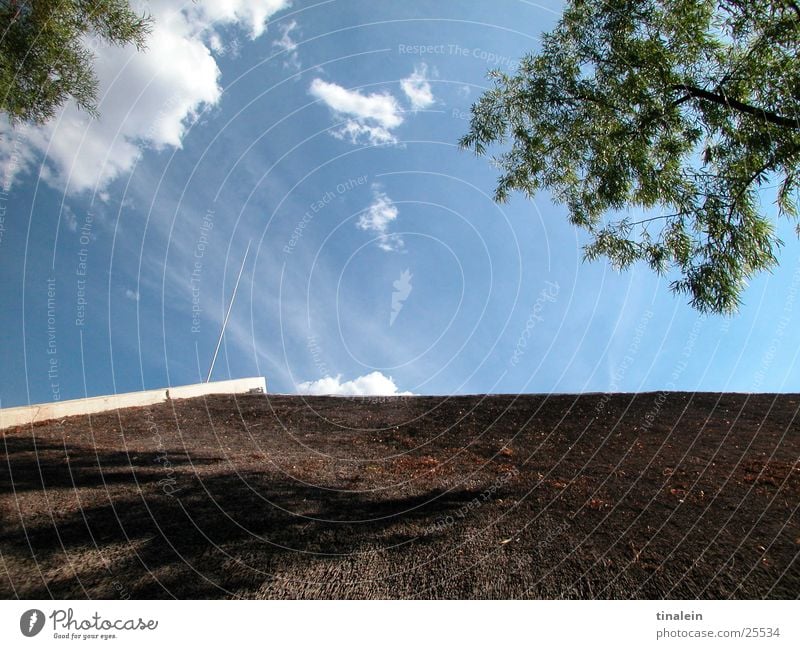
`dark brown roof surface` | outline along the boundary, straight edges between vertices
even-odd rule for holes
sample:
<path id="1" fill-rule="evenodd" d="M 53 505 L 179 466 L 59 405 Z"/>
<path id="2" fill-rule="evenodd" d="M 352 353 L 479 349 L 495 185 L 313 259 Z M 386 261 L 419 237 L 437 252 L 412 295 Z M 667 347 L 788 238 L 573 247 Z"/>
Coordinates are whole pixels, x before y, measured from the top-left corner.
<path id="1" fill-rule="evenodd" d="M 268 395 L 195 399 L 7 430 L 0 437 L 0 498 L 0 596 L 32 598 L 217 598 L 221 597 L 270 598 L 794 598 L 800 595 L 800 429 L 798 396 L 659 393 L 638 395 L 417 397 L 413 398 L 308 398 Z"/>

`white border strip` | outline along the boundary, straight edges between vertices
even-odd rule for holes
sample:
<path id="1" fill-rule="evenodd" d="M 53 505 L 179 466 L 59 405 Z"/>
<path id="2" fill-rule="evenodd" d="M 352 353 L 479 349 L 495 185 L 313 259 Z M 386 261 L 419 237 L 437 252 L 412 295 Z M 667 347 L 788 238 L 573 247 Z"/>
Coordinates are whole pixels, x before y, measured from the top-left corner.
<path id="1" fill-rule="evenodd" d="M 72 416 L 91 414 L 124 408 L 146 406 L 164 402 L 170 399 L 180 399 L 191 398 L 214 394 L 243 394 L 253 392 L 266 392 L 266 381 L 264 377 L 254 377 L 188 385 L 144 391 L 55 402 L 0 409 L 0 430 L 12 427 Z"/>
<path id="2" fill-rule="evenodd" d="M 286 647 L 340 649 L 476 648 L 611 647 L 618 649 L 641 649 L 662 647 L 768 649 L 797 648 L 799 644 L 796 601 L 438 601 L 423 602 L 411 601 L 112 601 L 14 601 L 0 602 L 0 643 L 9 647 L 106 647 L 140 649 L 192 647 Z M 36 611 L 38 637 L 25 638 L 21 629 L 29 630 L 31 612 Z M 687 613 L 695 620 L 664 620 L 665 615 L 680 616 Z"/>

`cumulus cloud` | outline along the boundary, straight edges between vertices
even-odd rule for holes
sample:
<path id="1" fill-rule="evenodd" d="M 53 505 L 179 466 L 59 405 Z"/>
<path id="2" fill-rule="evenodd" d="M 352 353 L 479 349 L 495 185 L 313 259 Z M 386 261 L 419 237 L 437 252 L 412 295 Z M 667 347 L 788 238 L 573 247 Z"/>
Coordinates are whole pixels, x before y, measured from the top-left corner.
<path id="1" fill-rule="evenodd" d="M 268 18 L 280 10 L 287 8 L 291 3 L 287 0 L 216 0 L 190 4 L 182 0 L 151 0 L 148 4 L 154 14 L 159 6 L 165 6 L 182 8 L 191 21 L 202 26 L 210 24 L 214 25 L 239 24 L 247 29 L 251 37 L 255 39 L 262 35 L 266 28 Z"/>
<path id="2" fill-rule="evenodd" d="M 399 107 L 394 97 L 388 93 L 375 93 L 364 95 L 354 90 L 348 90 L 334 83 L 329 83 L 316 77 L 312 82 L 310 89 L 312 94 L 322 100 L 335 112 L 366 120 L 373 120 L 386 128 L 393 128 L 400 125 L 403 120 L 399 113 Z"/>
<path id="3" fill-rule="evenodd" d="M 293 20 L 288 23 L 281 25 L 279 29 L 281 34 L 280 38 L 272 42 L 273 46 L 287 53 L 287 57 L 284 61 L 283 67 L 298 70 L 301 66 L 297 49 L 298 45 L 293 38 L 291 34 L 296 30 L 298 26 L 296 21 Z"/>
<path id="4" fill-rule="evenodd" d="M 410 102 L 413 110 L 418 110 L 425 109 L 433 105 L 435 101 L 430 84 L 427 77 L 428 69 L 425 63 L 415 67 L 413 73 L 408 77 L 400 81 L 401 87 Z"/>
<path id="5" fill-rule="evenodd" d="M 147 3 L 135 3 L 135 9 L 151 12 L 155 22 L 145 52 L 139 52 L 132 46 L 121 48 L 103 45 L 96 48 L 95 69 L 99 83 L 99 119 L 93 121 L 71 103 L 53 120 L 44 126 L 26 129 L 25 144 L 28 150 L 18 157 L 29 165 L 32 160 L 31 151 L 47 152 L 47 161 L 41 175 L 48 183 L 73 193 L 103 188 L 120 175 L 131 170 L 145 148 L 179 147 L 188 127 L 203 109 L 218 102 L 222 92 L 218 82 L 220 72 L 212 52 L 224 50 L 219 29 L 236 26 L 255 39 L 263 33 L 269 16 L 289 5 L 289 0 L 227 0 L 220 2 L 187 3 L 183 0 L 152 0 Z M 0 157 L 7 154 L 6 147 L 0 147 Z"/>
<path id="6" fill-rule="evenodd" d="M 341 374 L 334 377 L 328 376 L 320 380 L 303 382 L 296 385 L 296 389 L 299 394 L 309 395 L 356 396 L 413 396 L 411 392 L 400 392 L 392 377 L 388 377 L 378 371 L 373 372 L 350 381 L 342 381 Z"/>
<path id="7" fill-rule="evenodd" d="M 331 134 L 340 139 L 347 139 L 353 143 L 386 144 L 397 143 L 392 131 L 403 122 L 400 106 L 394 96 L 387 92 L 364 94 L 356 90 L 349 90 L 337 84 L 314 78 L 309 89 L 310 94 L 324 103 L 344 124 L 333 130 Z"/>
<path id="8" fill-rule="evenodd" d="M 372 204 L 361 214 L 357 223 L 358 228 L 378 235 L 378 247 L 386 252 L 399 251 L 404 247 L 404 241 L 400 235 L 388 232 L 392 222 L 398 217 L 399 211 L 389 196 L 377 188 L 373 187 L 374 196 Z"/>

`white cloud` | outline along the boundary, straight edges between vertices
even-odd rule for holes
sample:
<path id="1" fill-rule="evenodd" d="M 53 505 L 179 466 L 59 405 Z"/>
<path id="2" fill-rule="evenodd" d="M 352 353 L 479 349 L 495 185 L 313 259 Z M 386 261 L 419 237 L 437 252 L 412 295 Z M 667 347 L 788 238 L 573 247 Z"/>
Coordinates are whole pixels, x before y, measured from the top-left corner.
<path id="1" fill-rule="evenodd" d="M 213 33 L 209 38 L 209 46 L 215 54 L 225 54 L 226 49 L 219 34 Z"/>
<path id="2" fill-rule="evenodd" d="M 352 116 L 358 119 L 373 120 L 386 128 L 393 128 L 399 126 L 403 120 L 399 113 L 399 107 L 394 97 L 388 93 L 375 93 L 364 95 L 357 91 L 348 90 L 334 83 L 329 83 L 317 78 L 312 81 L 310 91 L 313 95 L 322 100 L 335 112 Z"/>
<path id="3" fill-rule="evenodd" d="M 284 61 L 283 67 L 299 70 L 301 66 L 297 49 L 298 45 L 294 40 L 291 34 L 298 26 L 296 21 L 293 20 L 288 23 L 281 25 L 280 30 L 281 38 L 272 42 L 273 46 L 287 53 L 287 57 Z"/>
<path id="4" fill-rule="evenodd" d="M 408 77 L 400 81 L 401 88 L 411 103 L 412 109 L 417 110 L 425 109 L 433 105 L 435 101 L 430 84 L 427 77 L 428 69 L 425 63 L 415 67 L 413 73 Z"/>
<path id="5" fill-rule="evenodd" d="M 404 248 L 404 241 L 400 235 L 389 233 L 389 225 L 397 218 L 399 211 L 389 196 L 383 192 L 379 191 L 377 187 L 373 186 L 374 199 L 372 203 L 359 218 L 357 228 L 378 234 L 378 248 L 388 252 L 396 252 Z"/>
<path id="6" fill-rule="evenodd" d="M 391 130 L 403 123 L 400 106 L 394 96 L 387 92 L 366 94 L 315 78 L 310 85 L 309 92 L 332 110 L 337 117 L 346 122 L 331 133 L 341 139 L 347 139 L 355 144 L 365 142 L 372 144 L 388 144 L 397 142 Z"/>
<path id="7" fill-rule="evenodd" d="M 347 140 L 355 144 L 362 142 L 366 142 L 373 145 L 390 144 L 398 142 L 391 131 L 379 126 L 371 126 L 361 123 L 356 120 L 347 120 L 344 124 L 332 132 L 332 135 L 338 139 Z"/>
<path id="8" fill-rule="evenodd" d="M 398 234 L 384 234 L 379 237 L 378 246 L 381 250 L 388 252 L 398 252 L 404 249 L 405 243 L 402 237 Z"/>
<path id="9" fill-rule="evenodd" d="M 126 289 L 125 294 L 126 298 L 130 299 L 130 300 L 138 302 L 139 300 L 139 295 L 138 291 L 134 291 L 130 289 Z"/>
<path id="10" fill-rule="evenodd" d="M 74 212 L 69 206 L 65 204 L 62 209 L 61 216 L 62 220 L 67 228 L 72 232 L 76 232 L 78 227 L 78 221 L 77 217 Z"/>
<path id="11" fill-rule="evenodd" d="M 357 396 L 413 396 L 411 392 L 400 392 L 392 377 L 388 377 L 378 371 L 373 372 L 350 381 L 341 381 L 341 374 L 335 377 L 327 376 L 316 381 L 303 382 L 296 385 L 296 389 L 299 394 L 310 395 Z"/>
<path id="12" fill-rule="evenodd" d="M 145 52 L 139 52 L 132 46 L 121 48 L 103 45 L 96 48 L 95 69 L 99 83 L 99 119 L 92 120 L 70 102 L 54 120 L 43 126 L 26 129 L 27 154 L 20 155 L 23 162 L 31 163 L 31 149 L 47 153 L 47 165 L 42 171 L 43 178 L 53 185 L 73 193 L 104 188 L 117 177 L 133 168 L 145 148 L 180 147 L 187 128 L 203 109 L 219 102 L 222 92 L 218 82 L 220 72 L 212 53 L 223 47 L 218 29 L 235 26 L 245 30 L 252 39 L 263 34 L 269 16 L 289 5 L 289 0 L 229 0 L 189 4 L 183 0 L 152 0 L 147 3 L 135 3 L 136 10 L 151 12 L 155 22 Z M 5 147 L 0 147 L 0 161 L 5 162 Z"/>
<path id="13" fill-rule="evenodd" d="M 357 226 L 363 230 L 384 233 L 387 231 L 389 224 L 397 218 L 399 211 L 390 198 L 385 193 L 375 190 L 374 199 L 372 203 L 369 207 L 360 217 Z"/>
<path id="14" fill-rule="evenodd" d="M 36 160 L 36 155 L 28 140 L 31 128 L 23 124 L 12 130 L 9 120 L 5 114 L 0 113 L 0 187 L 7 192 L 13 184 L 18 172 L 34 164 Z"/>
<path id="15" fill-rule="evenodd" d="M 263 34 L 268 18 L 280 10 L 287 8 L 291 3 L 287 0 L 216 0 L 199 3 L 189 4 L 184 0 L 151 0 L 149 5 L 153 14 L 157 11 L 156 7 L 165 5 L 181 7 L 185 9 L 187 14 L 192 22 L 203 24 L 236 24 L 243 25 L 254 39 Z"/>

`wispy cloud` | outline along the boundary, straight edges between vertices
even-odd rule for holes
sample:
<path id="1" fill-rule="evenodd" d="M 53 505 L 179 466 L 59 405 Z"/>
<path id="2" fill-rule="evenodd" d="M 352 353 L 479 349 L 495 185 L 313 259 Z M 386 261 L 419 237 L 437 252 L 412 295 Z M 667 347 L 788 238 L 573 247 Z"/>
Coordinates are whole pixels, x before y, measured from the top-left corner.
<path id="1" fill-rule="evenodd" d="M 309 91 L 311 95 L 322 101 L 339 119 L 344 120 L 344 124 L 333 130 L 332 134 L 340 139 L 346 139 L 355 144 L 366 142 L 373 145 L 397 143 L 392 131 L 403 122 L 400 106 L 394 96 L 387 92 L 364 94 L 356 90 L 349 90 L 337 84 L 315 78 L 311 83 Z"/>
<path id="2" fill-rule="evenodd" d="M 389 252 L 398 252 L 404 249 L 405 245 L 404 239 L 398 234 L 384 234 L 379 237 L 378 246 L 382 250 Z"/>
<path id="3" fill-rule="evenodd" d="M 399 278 L 393 282 L 394 291 L 392 292 L 391 303 L 390 326 L 392 326 L 403 307 L 406 300 L 409 296 L 413 288 L 411 281 L 413 276 L 409 268 L 401 273 Z"/>
<path id="4" fill-rule="evenodd" d="M 412 396 L 411 391 L 400 392 L 392 377 L 388 377 L 378 371 L 368 374 L 349 381 L 342 381 L 341 374 L 334 377 L 328 376 L 318 380 L 303 382 L 296 385 L 296 389 L 299 394 L 310 395 L 355 396 Z"/>
<path id="5" fill-rule="evenodd" d="M 428 66 L 423 63 L 415 68 L 411 75 L 400 82 L 403 91 L 410 102 L 413 110 L 420 110 L 428 108 L 436 102 L 428 79 Z"/>
<path id="6" fill-rule="evenodd" d="M 379 191 L 375 190 L 374 199 L 372 203 L 369 207 L 359 218 L 357 225 L 362 230 L 385 233 L 392 222 L 397 218 L 399 211 L 387 194 Z"/>
<path id="7" fill-rule="evenodd" d="M 68 205 L 64 204 L 62 210 L 61 217 L 63 222 L 66 226 L 68 230 L 72 232 L 76 232 L 78 227 L 78 221 L 77 217 L 72 209 Z"/>
<path id="8" fill-rule="evenodd" d="M 362 230 L 378 234 L 378 246 L 387 252 L 401 250 L 404 246 L 404 241 L 400 235 L 389 232 L 390 225 L 395 221 L 399 214 L 399 210 L 388 195 L 374 186 L 373 190 L 374 194 L 373 201 L 370 205 L 361 215 L 357 223 L 357 227 Z"/>
<path id="9" fill-rule="evenodd" d="M 126 289 L 125 293 L 125 297 L 130 300 L 137 302 L 139 301 L 139 295 L 138 291 L 135 291 L 130 289 Z"/>
<path id="10" fill-rule="evenodd" d="M 287 56 L 283 64 L 284 68 L 299 70 L 301 65 L 297 49 L 298 45 L 292 36 L 292 32 L 296 30 L 298 26 L 297 22 L 293 20 L 280 26 L 279 30 L 281 35 L 279 39 L 273 41 L 273 46 L 282 51 L 286 52 Z"/>
<path id="11" fill-rule="evenodd" d="M 380 126 L 370 126 L 356 120 L 349 119 L 339 128 L 332 131 L 332 135 L 338 139 L 347 140 L 354 144 L 367 143 L 374 145 L 394 144 L 398 141 L 390 130 Z"/>

